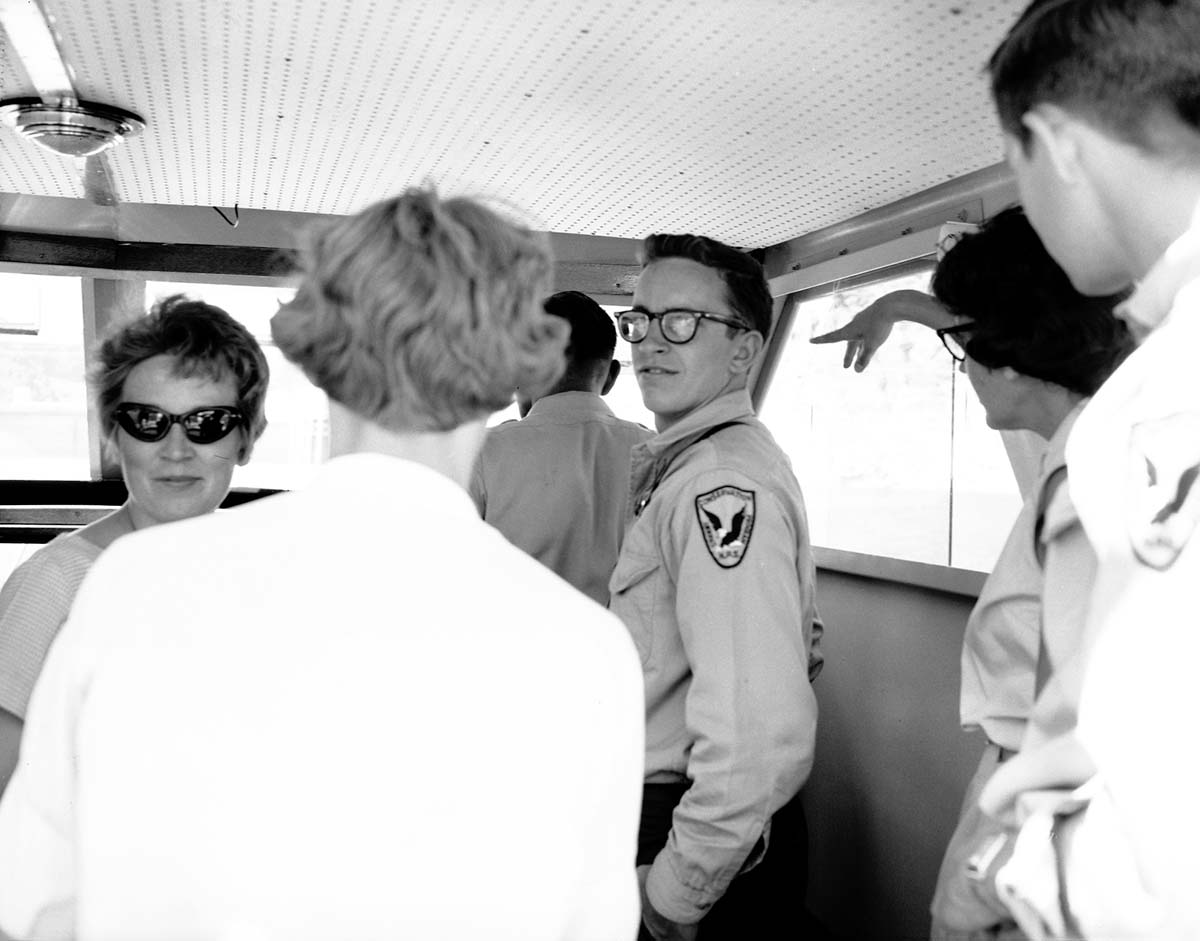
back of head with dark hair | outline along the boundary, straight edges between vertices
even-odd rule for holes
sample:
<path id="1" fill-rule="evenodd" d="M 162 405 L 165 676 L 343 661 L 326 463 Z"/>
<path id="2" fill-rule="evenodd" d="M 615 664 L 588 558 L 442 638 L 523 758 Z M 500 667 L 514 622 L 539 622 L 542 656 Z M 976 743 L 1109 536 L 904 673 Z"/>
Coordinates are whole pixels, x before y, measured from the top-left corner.
<path id="1" fill-rule="evenodd" d="M 710 238 L 688 234 L 655 234 L 647 237 L 643 244 L 643 267 L 662 259 L 678 257 L 691 260 L 719 272 L 726 284 L 730 305 L 750 326 L 765 338 L 769 336 L 772 318 L 772 302 L 762 267 L 757 260 L 745 253 Z"/>
<path id="2" fill-rule="evenodd" d="M 1065 273 L 1048 253 L 1020 207 L 1011 207 L 994 216 L 976 233 L 965 235 L 945 255 L 933 276 L 933 295 L 953 314 L 973 322 L 965 349 L 970 357 L 989 369 L 1009 367 L 1020 373 L 1059 385 L 1079 394 L 1092 395 L 1134 346 L 1125 323 L 1112 313 L 1117 297 L 1087 297 L 1076 291 Z"/>
<path id="3" fill-rule="evenodd" d="M 601 362 L 606 366 L 612 359 L 616 344 L 616 331 L 612 319 L 594 299 L 580 291 L 563 291 L 550 296 L 544 303 L 545 312 L 568 320 L 572 329 L 567 350 L 568 369 L 578 366 L 585 368 Z"/>
<path id="4" fill-rule="evenodd" d="M 1034 0 L 1025 10 L 988 61 L 993 94 L 1004 130 L 1029 147 L 1029 131 L 1022 123 L 1023 116 L 1039 103 L 1052 103 L 1068 109 L 1151 154 L 1161 150 L 1159 133 L 1166 119 L 1193 131 L 1190 157 L 1200 158 L 1200 0 Z M 1182 137 L 1172 133 L 1168 147 L 1177 151 Z M 1176 152 L 1164 154 L 1173 158 L 1189 154 Z"/>
<path id="5" fill-rule="evenodd" d="M 91 377 L 96 396 L 102 426 L 107 434 L 115 429 L 114 412 L 121 399 L 125 380 L 131 370 L 142 362 L 160 355 L 173 357 L 181 376 L 201 375 L 218 381 L 230 375 L 238 387 L 237 407 L 245 414 L 250 444 L 258 438 L 266 426 L 265 399 L 269 377 L 269 368 L 261 347 L 248 330 L 221 308 L 177 294 L 159 300 L 148 314 L 120 325 L 104 339 L 99 349 L 98 364 Z"/>

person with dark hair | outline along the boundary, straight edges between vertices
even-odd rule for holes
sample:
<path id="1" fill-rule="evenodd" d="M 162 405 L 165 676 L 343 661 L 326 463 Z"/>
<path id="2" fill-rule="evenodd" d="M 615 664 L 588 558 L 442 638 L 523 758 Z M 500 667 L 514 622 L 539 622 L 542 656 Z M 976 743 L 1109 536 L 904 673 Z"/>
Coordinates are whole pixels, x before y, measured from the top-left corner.
<path id="1" fill-rule="evenodd" d="M 106 551 L 86 580 L 34 694 L 20 766 L 0 806 L 0 927 L 17 937 L 332 939 L 347 937 L 599 941 L 633 936 L 639 905 L 633 863 L 640 794 L 643 728 L 640 674 L 634 646 L 618 620 L 511 545 L 479 519 L 465 489 L 490 414 L 510 402 L 514 387 L 550 384 L 561 373 L 568 326 L 541 307 L 552 269 L 544 238 L 474 201 L 416 188 L 312 232 L 300 255 L 299 289 L 271 320 L 278 347 L 330 396 L 331 457 L 306 489 L 257 501 L 239 511 L 138 532 Z"/>
<path id="2" fill-rule="evenodd" d="M 1116 310 L 1142 342 L 1101 388 L 1077 422 L 1067 447 L 1071 496 L 1099 561 L 1081 643 L 1075 652 L 1048 651 L 1052 676 L 1079 676 L 1078 718 L 1069 728 L 1000 769 L 981 795 L 982 809 L 1021 828 L 1016 837 L 986 848 L 974 864 L 981 897 L 1007 906 L 1031 935 L 1051 937 L 1200 938 L 1200 813 L 1190 790 L 1197 766 L 1190 742 L 1200 704 L 1194 670 L 1200 653 L 1196 611 L 1200 608 L 1200 386 L 1194 361 L 1200 338 L 1200 0 L 1037 0 L 1025 9 L 991 58 L 989 68 L 1010 166 L 1033 227 L 1079 291 L 1091 295 L 1108 294 L 1134 283 L 1135 291 Z"/>
<path id="3" fill-rule="evenodd" d="M 939 262 L 932 280 L 933 297 L 910 290 L 884 295 L 842 328 L 812 339 L 814 343 L 847 342 L 847 364 L 864 368 L 897 321 L 908 320 L 934 328 L 975 389 L 993 429 L 1032 431 L 1047 442 L 1038 479 L 1027 497 L 967 623 L 963 639 L 960 717 L 964 729 L 982 729 L 987 739 L 980 764 L 967 789 L 958 824 L 945 853 L 932 906 L 934 939 L 973 941 L 1020 936 L 1006 910 L 980 908 L 965 869 L 966 860 L 1002 830 L 978 809 L 979 794 L 998 769 L 1028 744 L 1031 726 L 1072 722 L 1077 699 L 1061 675 L 1050 684 L 1043 650 L 1070 651 L 1079 645 L 1096 561 L 1070 500 L 1066 476 L 1066 441 L 1085 404 L 1134 345 L 1125 324 L 1112 316 L 1115 298 L 1082 296 L 1046 250 L 1020 207 L 1012 207 L 993 216 L 976 232 L 963 235 Z"/>
<path id="4" fill-rule="evenodd" d="M 545 310 L 571 324 L 566 369 L 559 381 L 543 394 L 516 391 L 522 419 L 501 424 L 489 432 L 472 475 L 470 492 L 482 517 L 513 543 L 603 606 L 609 603 L 608 587 L 628 515 L 628 484 L 631 448 L 652 436 L 642 425 L 617 418 L 602 399 L 615 384 L 621 365 L 614 357 L 616 334 L 611 318 L 594 299 L 576 290 L 556 293 L 545 302 Z"/>
<path id="5" fill-rule="evenodd" d="M 799 794 L 812 766 L 817 710 L 810 682 L 820 665 L 814 567 L 802 494 L 785 455 L 754 413 L 746 384 L 771 328 L 772 306 L 762 269 L 753 258 L 714 240 L 691 235 L 654 235 L 647 238 L 633 308 L 618 314 L 618 329 L 633 346 L 633 363 L 645 404 L 654 414 L 659 435 L 633 449 L 632 494 L 634 514 L 611 581 L 611 608 L 625 623 L 642 657 L 646 702 L 645 780 L 637 863 L 642 892 L 642 939 L 735 939 L 765 937 L 802 922 L 807 869 L 807 835 Z"/>
<path id="6" fill-rule="evenodd" d="M 139 529 L 213 512 L 227 495 L 235 466 L 245 464 L 266 424 L 264 404 L 270 370 L 260 346 L 247 329 L 220 308 L 176 294 L 158 301 L 149 313 L 122 324 L 101 343 L 92 383 L 106 448 L 119 464 L 128 495 L 122 507 L 74 532 L 57 537 L 14 570 L 0 592 L 0 793 L 4 790 L 15 765 L 29 700 L 51 645 L 65 620 L 80 585 L 98 557 L 118 538 Z"/>

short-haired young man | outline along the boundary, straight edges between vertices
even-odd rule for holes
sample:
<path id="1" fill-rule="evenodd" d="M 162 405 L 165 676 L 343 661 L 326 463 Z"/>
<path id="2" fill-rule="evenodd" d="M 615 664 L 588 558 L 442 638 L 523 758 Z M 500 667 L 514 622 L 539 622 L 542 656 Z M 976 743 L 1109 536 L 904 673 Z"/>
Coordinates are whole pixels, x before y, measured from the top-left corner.
<path id="1" fill-rule="evenodd" d="M 1082 292 L 1102 295 L 1136 283 L 1135 294 L 1117 310 L 1145 340 L 1099 391 L 1077 422 L 1067 450 L 1071 495 L 1099 560 L 1084 643 L 1074 656 L 1049 664 L 1054 674 L 1081 677 L 1077 727 L 1002 766 L 981 797 L 984 809 L 1022 825 L 1014 846 L 984 847 L 974 862 L 983 894 L 996 888 L 1030 935 L 1055 937 L 1192 938 L 1200 936 L 1200 810 L 1193 794 L 1198 763 L 1192 741 L 1200 708 L 1195 668 L 1200 659 L 1200 539 L 1196 532 L 1200 508 L 1200 381 L 1194 360 L 1200 345 L 1200 0 L 1037 0 L 1026 9 L 993 56 L 989 67 L 1009 157 L 1028 215 L 1049 250 Z"/>
<path id="2" fill-rule="evenodd" d="M 688 235 L 649 236 L 632 309 L 617 316 L 620 331 L 633 346 L 633 362 L 645 404 L 655 415 L 659 435 L 634 449 L 632 489 L 636 519 L 629 527 L 613 579 L 611 609 L 623 618 L 642 656 L 647 714 L 645 783 L 638 860 L 643 889 L 643 938 L 737 939 L 763 936 L 802 919 L 807 841 L 798 795 L 812 765 L 817 712 L 809 672 L 817 666 L 814 567 L 801 492 L 787 458 L 754 414 L 746 383 L 771 328 L 771 302 L 761 268 L 752 258 L 714 240 Z"/>
<path id="3" fill-rule="evenodd" d="M 483 519 L 498 529 L 510 541 L 602 605 L 609 604 L 608 582 L 614 568 L 628 514 L 628 489 L 631 449 L 653 434 L 637 423 L 618 418 L 601 398 L 611 390 L 620 372 L 620 363 L 614 359 L 616 332 L 610 317 L 594 299 L 576 290 L 553 294 L 544 304 L 546 312 L 567 320 L 571 328 L 566 371 L 555 385 L 539 397 L 518 389 L 522 420 L 504 423 L 490 430 L 472 475 L 470 491 Z"/>

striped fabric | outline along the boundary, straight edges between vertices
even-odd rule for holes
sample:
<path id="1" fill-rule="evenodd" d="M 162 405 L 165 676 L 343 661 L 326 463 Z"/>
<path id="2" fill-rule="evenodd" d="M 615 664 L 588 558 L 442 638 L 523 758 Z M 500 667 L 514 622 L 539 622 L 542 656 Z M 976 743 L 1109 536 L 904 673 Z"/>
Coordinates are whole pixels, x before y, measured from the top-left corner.
<path id="1" fill-rule="evenodd" d="M 66 618 L 79 587 L 101 550 L 81 536 L 73 533 L 58 537 L 35 553 L 14 571 L 0 591 L 0 707 L 23 719 L 29 699 L 51 644 Z"/>

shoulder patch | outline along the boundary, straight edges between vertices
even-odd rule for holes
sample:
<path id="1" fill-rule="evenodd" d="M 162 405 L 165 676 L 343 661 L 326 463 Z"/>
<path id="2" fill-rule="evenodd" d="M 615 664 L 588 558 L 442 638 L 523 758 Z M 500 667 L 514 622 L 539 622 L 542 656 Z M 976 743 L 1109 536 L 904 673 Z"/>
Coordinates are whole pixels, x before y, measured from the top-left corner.
<path id="1" fill-rule="evenodd" d="M 1160 571 L 1170 568 L 1194 534 L 1200 515 L 1200 420 L 1199 413 L 1182 413 L 1162 419 L 1140 423 L 1133 427 L 1130 442 L 1126 509 L 1128 532 L 1133 552 L 1143 564 Z"/>
<path id="2" fill-rule="evenodd" d="M 708 550 L 715 562 L 722 568 L 733 568 L 739 564 L 747 551 L 755 519 L 755 492 L 731 486 L 723 486 L 698 496 L 695 500 L 698 521 Z"/>

